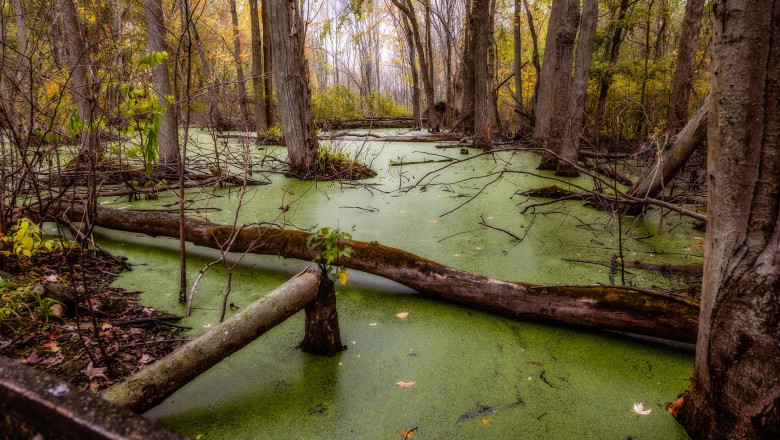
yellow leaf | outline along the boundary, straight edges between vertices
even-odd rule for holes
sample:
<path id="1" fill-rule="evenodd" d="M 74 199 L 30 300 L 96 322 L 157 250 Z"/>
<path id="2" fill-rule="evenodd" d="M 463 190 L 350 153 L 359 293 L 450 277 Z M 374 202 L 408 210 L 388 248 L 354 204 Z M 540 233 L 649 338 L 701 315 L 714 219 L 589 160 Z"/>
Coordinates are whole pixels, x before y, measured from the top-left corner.
<path id="1" fill-rule="evenodd" d="M 488 418 L 483 418 L 482 421 L 483 424 L 487 425 L 491 423 L 491 420 Z"/>
<path id="2" fill-rule="evenodd" d="M 360 358 L 362 356 L 358 354 L 358 355 L 353 356 L 356 358 Z"/>
<path id="3" fill-rule="evenodd" d="M 346 284 L 349 273 L 345 270 L 343 270 L 339 272 L 339 280 L 342 285 L 344 285 Z"/>
<path id="4" fill-rule="evenodd" d="M 430 220 L 429 223 L 437 223 L 437 221 L 435 220 Z"/>

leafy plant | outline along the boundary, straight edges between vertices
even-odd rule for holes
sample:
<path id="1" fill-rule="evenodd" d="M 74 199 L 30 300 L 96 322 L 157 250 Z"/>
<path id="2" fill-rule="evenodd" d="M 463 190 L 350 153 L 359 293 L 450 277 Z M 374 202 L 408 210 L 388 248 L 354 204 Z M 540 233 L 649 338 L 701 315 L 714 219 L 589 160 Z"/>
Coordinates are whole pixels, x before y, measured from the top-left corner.
<path id="1" fill-rule="evenodd" d="M 351 234 L 329 227 L 325 227 L 310 235 L 306 242 L 307 248 L 313 250 L 321 249 L 319 256 L 314 261 L 322 267 L 334 280 L 338 278 L 342 285 L 346 283 L 349 274 L 344 266 L 339 266 L 338 271 L 334 271 L 333 263 L 338 263 L 338 259 L 342 257 L 349 257 L 353 249 L 349 246 L 341 246 L 340 240 L 352 240 Z"/>
<path id="2" fill-rule="evenodd" d="M 50 251 L 61 248 L 61 245 L 54 240 L 43 240 L 43 231 L 35 224 L 26 218 L 22 218 L 11 228 L 8 235 L 2 238 L 2 241 L 11 245 L 11 250 L 2 252 L 3 256 L 12 254 L 27 257 L 31 257 L 35 254 L 43 250 Z"/>

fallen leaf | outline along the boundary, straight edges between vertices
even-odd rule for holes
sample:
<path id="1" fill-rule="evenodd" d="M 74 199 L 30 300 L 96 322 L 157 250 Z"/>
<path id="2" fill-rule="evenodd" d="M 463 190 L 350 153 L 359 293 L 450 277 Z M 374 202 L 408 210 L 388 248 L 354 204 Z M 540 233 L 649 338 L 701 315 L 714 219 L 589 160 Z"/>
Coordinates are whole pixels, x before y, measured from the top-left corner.
<path id="1" fill-rule="evenodd" d="M 346 284 L 349 273 L 345 270 L 343 270 L 339 272 L 339 280 L 342 285 L 344 285 Z"/>
<path id="2" fill-rule="evenodd" d="M 60 347 L 58 345 L 55 341 L 51 341 L 46 343 L 45 344 L 44 342 L 43 347 L 47 349 L 47 350 L 55 353 L 60 351 Z"/>
<path id="3" fill-rule="evenodd" d="M 704 237 L 701 237 L 695 236 L 692 238 L 699 240 L 704 240 Z"/>
<path id="4" fill-rule="evenodd" d="M 82 373 L 91 381 L 97 378 L 103 378 L 107 380 L 109 379 L 105 374 L 108 368 L 102 367 L 95 368 L 91 361 L 83 371 L 82 369 Z"/>
<path id="5" fill-rule="evenodd" d="M 435 220 L 430 220 L 429 223 L 437 223 L 437 221 Z"/>
<path id="6" fill-rule="evenodd" d="M 397 434 L 402 437 L 407 438 L 412 438 L 414 431 L 418 428 L 414 428 L 410 429 L 404 429 L 400 431 L 397 431 Z"/>
<path id="7" fill-rule="evenodd" d="M 701 242 L 698 244 L 693 245 L 693 247 L 704 247 L 704 242 Z"/>
<path id="8" fill-rule="evenodd" d="M 101 325 L 101 330 L 103 331 L 110 330 L 113 328 L 112 324 L 106 322 Z"/>
<path id="9" fill-rule="evenodd" d="M 49 283 L 56 283 L 58 280 L 58 275 L 55 273 L 52 274 L 43 276 L 43 280 Z"/>
<path id="10" fill-rule="evenodd" d="M 634 403 L 633 408 L 632 410 L 638 415 L 648 415 L 651 413 L 652 409 L 647 409 L 646 411 L 642 402 L 638 402 L 640 403 Z"/>
<path id="11" fill-rule="evenodd" d="M 48 339 L 53 341 L 54 340 L 60 337 L 60 334 L 57 328 L 53 328 L 49 333 L 48 335 Z"/>
<path id="12" fill-rule="evenodd" d="M 404 319 L 409 316 L 409 312 L 404 312 L 394 315 L 398 318 L 400 319 Z"/>
<path id="13" fill-rule="evenodd" d="M 28 357 L 26 358 L 19 359 L 19 362 L 23 364 L 28 365 L 35 364 L 41 361 L 41 360 L 35 351 L 32 351 Z"/>
<path id="14" fill-rule="evenodd" d="M 155 358 L 146 353 L 142 355 L 138 362 L 140 363 L 138 364 L 147 364 L 152 362 L 156 359 Z"/>
<path id="15" fill-rule="evenodd" d="M 211 327 L 211 323 L 209 323 L 202 326 L 202 327 L 206 328 L 210 328 Z"/>
<path id="16" fill-rule="evenodd" d="M 482 421 L 483 424 L 487 425 L 491 423 L 491 420 L 488 418 L 483 418 Z"/>
<path id="17" fill-rule="evenodd" d="M 441 196 L 444 198 L 448 198 L 448 196 L 446 195 Z"/>
<path id="18" fill-rule="evenodd" d="M 399 386 L 399 387 L 406 388 L 408 388 L 413 386 L 417 383 L 415 382 L 400 381 L 395 384 Z"/>
<path id="19" fill-rule="evenodd" d="M 354 356 L 355 358 L 359 358 L 362 356 L 359 354 Z"/>
<path id="20" fill-rule="evenodd" d="M 42 365 L 47 367 L 51 367 L 57 365 L 58 365 L 64 361 L 65 357 L 63 353 L 59 351 L 56 355 L 51 357 L 47 358 L 40 362 L 40 365 Z"/>

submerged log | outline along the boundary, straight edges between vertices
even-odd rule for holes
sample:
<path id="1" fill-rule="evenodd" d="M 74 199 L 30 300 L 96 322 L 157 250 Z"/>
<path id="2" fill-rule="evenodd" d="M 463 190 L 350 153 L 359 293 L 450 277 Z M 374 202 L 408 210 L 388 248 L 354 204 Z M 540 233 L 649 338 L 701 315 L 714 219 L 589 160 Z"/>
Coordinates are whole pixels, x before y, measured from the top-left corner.
<path id="1" fill-rule="evenodd" d="M 517 282 L 508 282 L 466 272 L 375 242 L 345 241 L 353 250 L 351 256 L 339 259 L 339 265 L 377 275 L 405 285 L 419 292 L 502 315 L 527 320 L 613 330 L 651 336 L 684 342 L 696 342 L 699 308 L 695 301 L 676 296 L 634 288 L 602 285 L 580 286 L 540 286 Z M 274 255 L 311 261 L 318 255 L 305 245 L 309 232 L 255 227 L 241 229 L 230 251 Z M 179 225 L 177 216 L 154 213 L 144 213 L 97 207 L 94 224 L 102 227 L 157 236 L 178 237 Z M 188 218 L 184 226 L 185 238 L 194 244 L 214 248 L 228 241 L 234 228 Z M 84 212 L 80 206 L 68 208 L 64 203 L 57 214 L 67 216 L 76 222 Z"/>
<path id="2" fill-rule="evenodd" d="M 320 277 L 319 270 L 307 270 L 202 335 L 180 347 L 165 357 L 123 381 L 111 386 L 102 392 L 102 397 L 109 402 L 128 408 L 140 413 L 151 408 L 162 401 L 184 385 L 228 356 L 242 348 L 313 301 L 317 294 Z"/>

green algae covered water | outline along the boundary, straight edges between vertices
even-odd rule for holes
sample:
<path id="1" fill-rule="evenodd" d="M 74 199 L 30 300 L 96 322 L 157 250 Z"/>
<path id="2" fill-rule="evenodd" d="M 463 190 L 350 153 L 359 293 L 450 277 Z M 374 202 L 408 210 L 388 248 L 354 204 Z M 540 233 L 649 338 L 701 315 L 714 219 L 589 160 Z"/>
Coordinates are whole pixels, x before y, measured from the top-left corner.
<path id="1" fill-rule="evenodd" d="M 390 439 L 409 434 L 420 439 L 597 438 L 669 439 L 688 438 L 664 408 L 688 387 L 693 365 L 693 352 L 649 344 L 613 334 L 521 322 L 471 310 L 419 295 L 400 285 L 368 274 L 352 273 L 346 286 L 337 286 L 342 341 L 348 349 L 336 357 L 313 357 L 295 348 L 303 335 L 302 311 L 184 387 L 146 415 L 184 434 L 205 439 L 266 438 Z M 380 175 L 360 184 L 300 182 L 274 175 L 272 184 L 249 189 L 238 214 L 239 224 L 271 220 L 310 230 L 329 225 L 350 232 L 356 240 L 376 240 L 458 268 L 503 279 L 548 284 L 577 284 L 621 282 L 610 269 L 566 260 L 608 261 L 619 252 L 616 219 L 578 203 L 521 215 L 526 199 L 515 194 L 519 190 L 550 185 L 545 179 L 515 171 L 532 170 L 539 158 L 531 154 L 506 152 L 477 157 L 436 172 L 434 183 L 402 191 L 396 189 L 413 184 L 446 163 L 391 167 L 390 161 L 432 160 L 443 154 L 460 159 L 452 150 L 435 150 L 433 144 L 358 143 L 343 146 L 362 150 Z M 138 265 L 116 282 L 125 289 L 145 291 L 140 300 L 147 305 L 184 315 L 178 301 L 178 244 L 173 240 L 101 230 L 101 244 Z M 698 240 L 687 221 L 623 218 L 622 257 L 650 262 L 692 263 L 702 261 Z M 266 294 L 307 265 L 303 262 L 249 254 L 234 270 L 228 315 Z M 193 316 L 181 322 L 192 327 L 187 336 L 195 336 L 217 324 L 227 276 L 224 266 L 216 266 L 204 278 L 195 296 Z M 232 223 L 238 205 L 235 192 L 216 190 L 217 198 L 204 198 L 202 190 L 189 190 L 196 206 L 214 208 L 199 213 L 212 222 Z M 218 255 L 212 250 L 190 247 L 189 277 L 192 281 L 200 268 Z M 634 271 L 625 280 L 642 287 L 669 286 L 675 280 Z M 122 208 L 156 208 L 176 200 L 171 196 L 157 200 L 130 203 L 106 200 L 104 205 Z M 640 416 L 631 410 L 637 402 L 653 412 Z M 593 184 L 580 177 L 570 182 L 584 186 Z M 479 222 L 510 231 L 521 240 Z M 450 214 L 445 214 L 479 193 L 477 197 Z"/>

